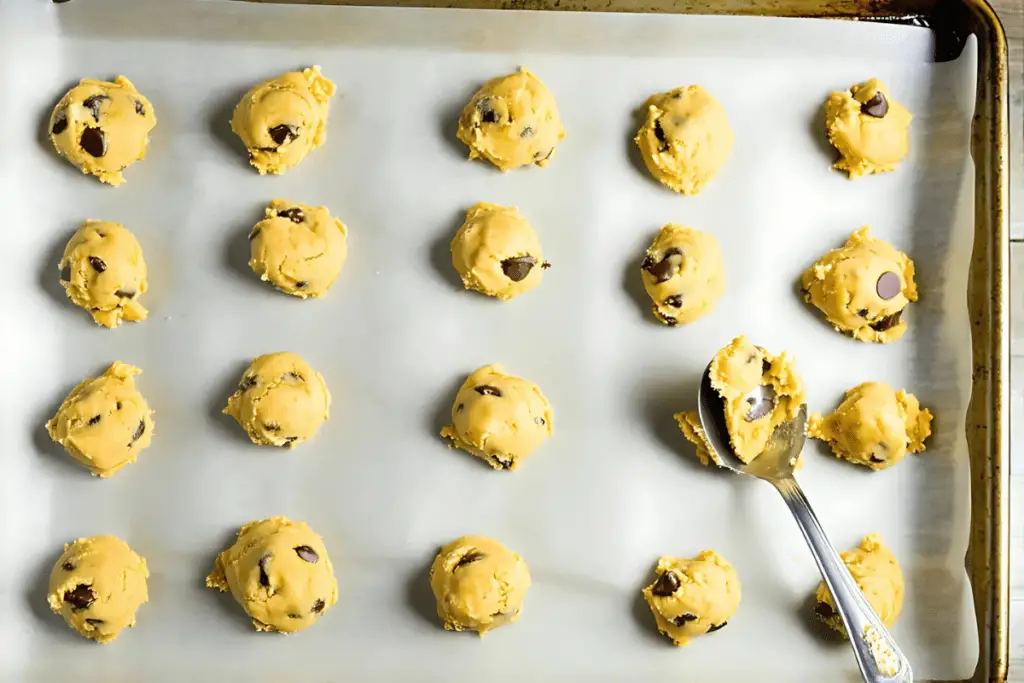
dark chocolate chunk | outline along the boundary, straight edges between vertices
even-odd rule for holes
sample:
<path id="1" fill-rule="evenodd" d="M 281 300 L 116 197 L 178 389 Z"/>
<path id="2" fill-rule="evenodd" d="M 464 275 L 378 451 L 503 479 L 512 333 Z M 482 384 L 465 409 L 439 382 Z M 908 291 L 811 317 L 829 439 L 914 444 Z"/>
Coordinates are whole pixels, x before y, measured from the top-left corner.
<path id="1" fill-rule="evenodd" d="M 62 568 L 64 571 L 71 571 L 75 569 L 75 565 L 70 561 L 67 561 L 63 563 Z"/>
<path id="2" fill-rule="evenodd" d="M 286 381 L 296 382 L 301 383 L 304 379 L 302 375 L 298 372 L 294 371 L 289 371 L 283 375 L 282 379 Z"/>
<path id="3" fill-rule="evenodd" d="M 675 573 L 671 571 L 666 571 L 661 573 L 652 588 L 653 595 L 660 597 L 666 597 L 672 595 L 681 585 L 679 580 Z"/>
<path id="4" fill-rule="evenodd" d="M 109 96 L 102 94 L 97 94 L 86 98 L 83 102 L 83 106 L 89 110 L 96 122 L 98 122 L 102 102 L 109 100 Z"/>
<path id="5" fill-rule="evenodd" d="M 817 602 L 814 609 L 816 614 L 824 618 L 829 618 L 835 616 L 835 612 L 832 606 L 824 602 Z"/>
<path id="6" fill-rule="evenodd" d="M 463 566 L 484 559 L 485 555 L 484 553 L 474 550 L 461 557 L 454 567 L 453 571 L 457 570 Z"/>
<path id="7" fill-rule="evenodd" d="M 677 294 L 666 298 L 663 303 L 668 306 L 675 308 L 681 308 L 683 303 L 683 298 L 681 294 Z"/>
<path id="8" fill-rule="evenodd" d="M 279 211 L 276 216 L 288 219 L 297 224 L 304 222 L 304 213 L 301 208 L 295 207 Z"/>
<path id="9" fill-rule="evenodd" d="M 697 621 L 699 616 L 689 613 L 684 613 L 670 620 L 675 625 L 680 627 L 687 623 Z"/>
<path id="10" fill-rule="evenodd" d="M 877 457 L 875 454 L 871 454 L 870 459 L 871 462 L 878 463 L 884 463 L 886 459 Z"/>
<path id="11" fill-rule="evenodd" d="M 546 425 L 546 422 L 544 418 L 539 416 L 534 419 L 535 423 L 542 426 Z"/>
<path id="12" fill-rule="evenodd" d="M 858 316 L 863 318 L 867 318 L 868 317 L 870 313 L 868 309 L 860 309 L 857 313 Z"/>
<path id="13" fill-rule="evenodd" d="M 465 407 L 463 403 L 459 403 L 456 407 L 456 412 L 461 412 L 465 409 L 463 408 Z"/>
<path id="14" fill-rule="evenodd" d="M 259 584 L 265 587 L 270 587 L 270 581 L 267 569 L 269 561 L 272 556 L 270 553 L 266 553 L 258 560 L 259 576 Z"/>
<path id="15" fill-rule="evenodd" d="M 309 283 L 306 281 L 297 281 L 294 286 L 298 289 L 303 289 L 307 287 Z"/>
<path id="16" fill-rule="evenodd" d="M 482 395 L 489 395 L 497 397 L 502 397 L 502 392 L 498 388 L 488 385 L 483 385 L 475 387 L 475 391 Z"/>
<path id="17" fill-rule="evenodd" d="M 298 619 L 302 618 L 301 615 L 292 613 L 290 613 L 289 612 L 288 617 L 294 619 Z"/>
<path id="18" fill-rule="evenodd" d="M 258 382 L 258 377 L 254 375 L 244 376 L 238 387 L 239 391 L 245 391 L 255 386 Z"/>
<path id="19" fill-rule="evenodd" d="M 283 124 L 272 127 L 268 131 L 269 135 L 274 142 L 279 146 L 283 145 L 298 137 L 299 133 L 297 127 L 287 124 Z"/>
<path id="20" fill-rule="evenodd" d="M 134 107 L 137 114 L 141 116 L 146 116 L 146 109 L 144 104 L 139 100 L 134 100 Z"/>
<path id="21" fill-rule="evenodd" d="M 679 270 L 682 261 L 683 253 L 679 248 L 669 248 L 665 253 L 661 261 L 655 262 L 652 256 L 647 256 L 642 267 L 652 275 L 657 283 L 661 283 L 667 281 Z M 674 259 L 671 257 L 679 257 Z"/>
<path id="22" fill-rule="evenodd" d="M 65 131 L 68 126 L 66 110 L 62 109 L 55 116 L 52 124 L 51 133 L 53 135 L 58 135 Z"/>
<path id="23" fill-rule="evenodd" d="M 63 600 L 71 606 L 73 611 L 78 611 L 86 609 L 95 601 L 96 596 L 90 585 L 80 584 L 73 590 L 65 593 Z"/>
<path id="24" fill-rule="evenodd" d="M 136 292 L 127 291 L 118 289 L 120 290 L 115 291 L 115 296 L 122 298 L 132 299 L 136 296 Z"/>
<path id="25" fill-rule="evenodd" d="M 520 135 L 521 138 L 528 138 L 534 136 L 534 129 L 529 126 L 525 126 L 521 132 Z"/>
<path id="26" fill-rule="evenodd" d="M 93 426 L 98 424 L 101 422 L 102 416 L 100 415 L 94 415 L 88 422 L 88 426 Z"/>
<path id="27" fill-rule="evenodd" d="M 490 455 L 492 461 L 497 465 L 499 469 L 510 469 L 513 463 L 512 459 L 504 459 L 497 455 Z"/>
<path id="28" fill-rule="evenodd" d="M 898 274 L 892 271 L 887 271 L 880 275 L 876 283 L 876 292 L 881 299 L 886 300 L 891 300 L 902 292 L 902 285 L 901 280 Z"/>
<path id="29" fill-rule="evenodd" d="M 138 441 L 143 435 L 145 431 L 146 427 L 145 421 L 146 420 L 142 419 L 133 435 L 132 440 L 134 442 Z"/>
<path id="30" fill-rule="evenodd" d="M 298 440 L 298 436 L 287 436 L 289 437 L 285 437 L 283 446 L 287 446 L 292 444 Z"/>
<path id="31" fill-rule="evenodd" d="M 888 103 L 883 93 L 879 90 L 866 102 L 861 105 L 861 111 L 865 114 L 877 118 L 881 118 L 885 116 L 889 108 Z"/>
<path id="32" fill-rule="evenodd" d="M 663 321 L 667 326 L 672 327 L 677 326 L 678 322 L 676 318 L 669 316 L 662 316 Z"/>
<path id="33" fill-rule="evenodd" d="M 870 327 L 875 330 L 880 332 L 888 330 L 896 326 L 900 321 L 902 310 L 895 313 L 878 319 L 870 324 Z"/>
<path id="34" fill-rule="evenodd" d="M 267 422 L 263 424 L 264 430 L 270 432 L 277 432 L 281 430 L 281 426 L 276 423 L 272 422 Z"/>
<path id="35" fill-rule="evenodd" d="M 505 259 L 502 263 L 502 269 L 507 278 L 515 282 L 521 281 L 527 277 L 532 269 L 536 265 L 537 261 L 533 256 L 524 256 Z"/>
<path id="36" fill-rule="evenodd" d="M 482 98 L 477 104 L 477 108 L 481 115 L 481 121 L 485 123 L 495 123 L 499 121 L 499 116 L 492 106 L 490 98 Z"/>
<path id="37" fill-rule="evenodd" d="M 725 621 L 720 624 L 710 626 L 706 632 L 707 633 L 712 633 L 725 627 L 729 622 Z"/>
<path id="38" fill-rule="evenodd" d="M 82 133 L 79 143 L 82 149 L 90 155 L 96 158 L 101 158 L 106 154 L 107 148 L 107 142 L 104 134 L 101 129 L 92 127 L 87 127 Z"/>
<path id="39" fill-rule="evenodd" d="M 317 552 L 309 546 L 304 545 L 293 548 L 298 556 L 305 561 L 314 564 L 318 562 L 319 556 Z"/>
<path id="40" fill-rule="evenodd" d="M 666 152 L 669 148 L 668 141 L 660 120 L 654 122 L 653 131 L 659 143 L 659 152 Z"/>
<path id="41" fill-rule="evenodd" d="M 121 410 L 122 408 L 122 404 L 119 400 L 115 405 L 116 410 Z"/>
<path id="42" fill-rule="evenodd" d="M 90 264 L 97 272 L 101 273 L 105 271 L 107 267 L 105 263 L 101 258 L 94 256 L 89 256 L 88 260 Z"/>
<path id="43" fill-rule="evenodd" d="M 317 599 L 311 609 L 311 613 L 318 614 L 322 613 L 326 606 L 325 601 L 321 599 Z"/>

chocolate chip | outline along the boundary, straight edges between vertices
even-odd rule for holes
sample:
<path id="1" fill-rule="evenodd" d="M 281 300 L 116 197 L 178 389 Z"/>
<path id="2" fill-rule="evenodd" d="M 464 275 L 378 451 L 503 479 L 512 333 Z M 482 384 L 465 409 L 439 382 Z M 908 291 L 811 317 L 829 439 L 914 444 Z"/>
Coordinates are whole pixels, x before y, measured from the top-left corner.
<path id="1" fill-rule="evenodd" d="M 681 308 L 683 303 L 683 298 L 681 294 L 676 294 L 678 295 L 673 295 L 665 299 L 663 303 L 668 306 L 675 308 Z"/>
<path id="2" fill-rule="evenodd" d="M 679 248 L 671 248 L 666 250 L 661 261 L 655 262 L 652 255 L 648 255 L 645 259 L 642 268 L 650 273 L 655 279 L 656 283 L 661 283 L 670 279 L 679 269 L 682 263 L 683 253 Z"/>
<path id="3" fill-rule="evenodd" d="M 710 626 L 706 632 L 707 633 L 712 633 L 725 627 L 729 622 L 725 621 L 720 624 Z"/>
<path id="4" fill-rule="evenodd" d="M 52 124 L 51 133 L 53 135 L 58 135 L 65 131 L 68 126 L 66 110 L 62 109 L 55 116 Z"/>
<path id="5" fill-rule="evenodd" d="M 520 138 L 526 138 L 534 136 L 534 129 L 529 126 L 525 126 L 520 134 Z"/>
<path id="6" fill-rule="evenodd" d="M 477 104 L 477 109 L 481 115 L 481 121 L 485 123 L 497 123 L 500 117 L 493 107 L 490 98 L 482 98 Z"/>
<path id="7" fill-rule="evenodd" d="M 140 116 L 146 116 L 146 109 L 144 104 L 139 100 L 134 100 L 134 106 L 136 113 Z"/>
<path id="8" fill-rule="evenodd" d="M 89 618 L 85 620 L 87 624 L 95 626 L 101 625 L 105 623 L 103 619 Z"/>
<path id="9" fill-rule="evenodd" d="M 474 550 L 461 557 L 454 567 L 453 571 L 471 563 L 476 562 L 485 558 L 485 554 L 481 552 Z"/>
<path id="10" fill-rule="evenodd" d="M 861 105 L 861 111 L 865 114 L 877 118 L 881 118 L 885 116 L 889 109 L 887 101 L 883 93 L 879 90 L 866 102 Z"/>
<path id="11" fill-rule="evenodd" d="M 262 556 L 258 561 L 259 575 L 259 581 L 260 585 L 269 588 L 270 586 L 270 580 L 267 571 L 267 566 L 272 555 L 268 553 Z"/>
<path id="12" fill-rule="evenodd" d="M 542 426 L 546 425 L 546 422 L 544 418 L 539 416 L 534 419 L 535 423 Z"/>
<path id="13" fill-rule="evenodd" d="M 318 562 L 319 556 L 317 552 L 309 546 L 303 545 L 294 548 L 294 550 L 299 557 L 305 561 L 314 564 Z"/>
<path id="14" fill-rule="evenodd" d="M 878 319 L 870 324 L 870 327 L 875 330 L 880 332 L 888 330 L 896 326 L 900 321 L 902 310 L 895 313 Z"/>
<path id="15" fill-rule="evenodd" d="M 61 269 L 60 279 L 65 282 L 70 282 L 71 276 L 71 269 L 68 264 Z"/>
<path id="16" fill-rule="evenodd" d="M 283 375 L 282 379 L 286 381 L 297 382 L 301 383 L 304 379 L 302 375 L 298 372 L 294 371 L 289 371 Z"/>
<path id="17" fill-rule="evenodd" d="M 133 435 L 132 440 L 134 442 L 138 441 L 143 435 L 145 431 L 146 427 L 145 421 L 146 420 L 142 419 Z"/>
<path id="18" fill-rule="evenodd" d="M 901 280 L 898 274 L 892 271 L 887 271 L 878 277 L 876 284 L 876 292 L 881 299 L 886 300 L 891 300 L 902 292 L 902 285 Z"/>
<path id="19" fill-rule="evenodd" d="M 94 256 L 89 256 L 88 260 L 90 264 L 97 272 L 101 273 L 105 271 L 107 267 L 105 263 L 101 258 Z"/>
<path id="20" fill-rule="evenodd" d="M 63 600 L 70 605 L 73 611 L 79 611 L 87 609 L 95 600 L 96 597 L 90 585 L 80 584 L 74 590 L 65 593 Z"/>
<path id="21" fill-rule="evenodd" d="M 668 141 L 660 120 L 657 120 L 654 124 L 653 131 L 659 143 L 659 152 L 666 152 L 669 148 Z"/>
<path id="22" fill-rule="evenodd" d="M 287 446 L 292 444 L 296 442 L 299 438 L 296 436 L 287 436 L 289 437 L 285 437 L 284 441 L 283 446 Z"/>
<path id="23" fill-rule="evenodd" d="M 82 149 L 90 155 L 96 158 L 102 157 L 106 154 L 107 148 L 107 144 L 105 136 L 101 129 L 92 127 L 87 127 L 82 133 L 79 143 Z"/>
<path id="24" fill-rule="evenodd" d="M 101 415 L 94 415 L 88 422 L 88 426 L 93 426 L 100 423 L 101 419 Z"/>
<path id="25" fill-rule="evenodd" d="M 510 469 L 513 463 L 512 459 L 503 459 L 497 455 L 491 455 L 490 457 L 495 464 L 498 465 L 498 469 Z"/>
<path id="26" fill-rule="evenodd" d="M 294 286 L 298 289 L 303 289 L 307 287 L 309 283 L 306 281 L 297 281 Z"/>
<path id="27" fill-rule="evenodd" d="M 115 405 L 116 410 L 121 410 L 122 408 L 122 404 L 119 400 Z"/>
<path id="28" fill-rule="evenodd" d="M 267 422 L 263 424 L 263 430 L 270 432 L 277 432 L 281 430 L 281 426 L 276 423 L 272 422 Z"/>
<path id="29" fill-rule="evenodd" d="M 662 316 L 663 321 L 667 326 L 672 327 L 677 326 L 678 322 L 676 318 L 669 316 Z"/>
<path id="30" fill-rule="evenodd" d="M 876 463 L 884 463 L 885 459 L 884 458 L 880 458 L 873 454 L 870 457 L 870 461 Z"/>
<path id="31" fill-rule="evenodd" d="M 71 562 L 67 561 L 63 563 L 62 568 L 65 571 L 71 571 L 75 569 L 75 565 Z"/>
<path id="32" fill-rule="evenodd" d="M 268 132 L 272 140 L 279 146 L 283 145 L 298 137 L 298 128 L 287 124 L 281 124 L 269 129 Z"/>
<path id="33" fill-rule="evenodd" d="M 517 282 L 524 280 L 538 261 L 533 256 L 524 256 L 505 259 L 502 263 L 502 269 L 505 275 L 512 281 Z"/>
<path id="34" fill-rule="evenodd" d="M 326 606 L 325 601 L 321 599 L 317 599 L 311 609 L 311 613 L 318 614 L 322 613 Z"/>
<path id="35" fill-rule="evenodd" d="M 136 292 L 133 292 L 122 290 L 115 291 L 115 296 L 122 298 L 132 299 L 136 296 Z"/>
<path id="36" fill-rule="evenodd" d="M 304 213 L 301 208 L 295 207 L 276 212 L 278 217 L 285 218 L 297 224 L 304 222 Z"/>
<path id="37" fill-rule="evenodd" d="M 870 315 L 868 314 L 870 313 L 868 309 L 860 309 L 857 313 L 858 317 L 866 318 Z"/>
<path id="38" fill-rule="evenodd" d="M 101 94 L 97 94 L 86 98 L 83 102 L 83 106 L 88 109 L 89 109 L 95 121 L 99 122 L 99 116 L 101 104 L 110 98 L 106 95 Z"/>
<path id="39" fill-rule="evenodd" d="M 463 411 L 465 406 L 464 405 L 463 403 L 459 403 L 456 407 L 456 412 L 461 412 Z"/>
<path id="40" fill-rule="evenodd" d="M 670 571 L 666 571 L 661 573 L 652 588 L 652 592 L 655 596 L 662 597 L 666 597 L 672 595 L 681 585 L 679 580 L 675 573 Z"/>
<path id="41" fill-rule="evenodd" d="M 244 376 L 238 387 L 238 390 L 243 392 L 255 386 L 258 382 L 258 377 L 254 375 L 250 376 Z"/>
<path id="42" fill-rule="evenodd" d="M 823 602 L 817 602 L 814 609 L 815 613 L 820 616 L 824 618 L 829 618 L 835 616 L 835 612 L 831 605 L 827 603 Z"/>
<path id="43" fill-rule="evenodd" d="M 294 619 L 298 619 L 302 618 L 301 615 L 292 613 L 290 613 L 289 612 L 288 617 Z"/>
<path id="44" fill-rule="evenodd" d="M 498 388 L 488 385 L 483 385 L 475 387 L 475 391 L 482 395 L 489 395 L 497 397 L 502 397 L 502 392 Z"/>
<path id="45" fill-rule="evenodd" d="M 256 238 L 260 233 L 262 229 L 258 226 L 253 228 L 248 237 L 250 241 Z"/>
<path id="46" fill-rule="evenodd" d="M 687 623 L 697 621 L 699 616 L 689 613 L 684 613 L 670 620 L 675 625 L 679 627 L 683 626 Z"/>

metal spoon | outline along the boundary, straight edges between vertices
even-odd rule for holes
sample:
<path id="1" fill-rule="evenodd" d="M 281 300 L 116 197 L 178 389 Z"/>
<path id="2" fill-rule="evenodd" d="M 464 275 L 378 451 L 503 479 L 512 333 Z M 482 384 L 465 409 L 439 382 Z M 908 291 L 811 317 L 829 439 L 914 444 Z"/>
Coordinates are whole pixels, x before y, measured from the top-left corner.
<path id="1" fill-rule="evenodd" d="M 747 465 L 735 455 L 725 423 L 723 399 L 711 385 L 709 364 L 702 378 L 698 398 L 699 418 L 709 444 L 717 456 L 719 465 L 732 471 L 753 476 L 770 482 L 783 497 L 801 530 L 841 616 L 863 678 L 868 683 L 912 683 L 913 678 L 910 664 L 866 599 L 826 535 L 794 476 L 794 469 L 806 438 L 805 429 L 807 414 L 806 404 L 802 404 L 795 419 L 778 426 L 771 436 L 763 453 Z M 752 412 L 761 412 L 765 403 L 774 404 L 775 396 L 771 387 L 761 386 L 745 398 Z"/>

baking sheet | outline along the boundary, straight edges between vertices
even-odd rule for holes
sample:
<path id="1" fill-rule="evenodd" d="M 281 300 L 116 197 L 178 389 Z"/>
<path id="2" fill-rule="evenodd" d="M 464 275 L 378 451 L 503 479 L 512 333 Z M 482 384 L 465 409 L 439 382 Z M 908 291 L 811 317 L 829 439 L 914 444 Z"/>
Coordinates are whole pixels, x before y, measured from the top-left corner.
<path id="1" fill-rule="evenodd" d="M 976 65 L 974 40 L 954 63 L 930 64 L 931 34 L 923 29 L 810 20 L 275 6 L 214 2 L 89 0 L 65 5 L 0 3 L 5 266 L 0 272 L 3 469 L 0 484 L 0 673 L 4 680 L 53 681 L 73 668 L 81 681 L 274 680 L 560 681 L 687 680 L 858 680 L 847 646 L 823 641 L 806 619 L 818 573 L 783 503 L 768 485 L 699 468 L 670 415 L 693 407 L 700 372 L 713 353 L 738 333 L 797 356 L 812 410 L 832 410 L 848 387 L 873 378 L 909 389 L 937 414 L 927 453 L 878 474 L 847 466 L 813 443 L 800 479 L 834 543 L 844 550 L 868 532 L 880 532 L 904 567 L 908 595 L 895 634 L 920 678 L 967 678 L 977 660 L 977 631 L 963 560 L 968 539 L 969 495 L 964 419 L 970 386 L 970 336 L 965 294 L 972 239 L 973 173 L 967 149 Z M 340 600 L 313 629 L 288 638 L 256 634 L 231 599 L 203 588 L 203 577 L 242 522 L 274 514 L 305 520 L 324 537 L 339 575 Z M 857 343 L 832 332 L 793 292 L 801 270 L 864 223 L 915 258 L 921 295 L 904 340 L 886 347 Z M 146 161 L 130 168 L 122 188 L 103 187 L 55 157 L 45 137 L 46 114 L 76 79 L 126 74 L 153 103 L 159 120 Z M 117 358 L 141 366 L 140 387 L 157 412 L 155 442 L 134 465 L 107 482 L 91 478 L 49 443 L 42 425 L 72 386 Z M 102 532 L 123 536 L 150 564 L 150 598 L 133 630 L 102 649 L 77 637 L 45 606 L 45 578 L 65 541 Z M 491 361 L 539 383 L 555 408 L 555 436 L 515 473 L 495 472 L 436 437 L 465 373 Z M 466 160 L 453 132 L 459 109 L 482 81 L 523 64 L 539 75 L 555 94 L 568 134 L 550 167 L 505 174 Z M 650 180 L 632 152 L 637 109 L 648 95 L 692 82 L 706 86 L 725 105 L 737 137 L 732 159 L 699 197 L 678 197 Z M 316 62 L 338 85 L 326 145 L 281 178 L 260 178 L 248 165 L 226 122 L 236 100 L 256 81 Z M 521 621 L 482 639 L 439 629 L 425 575 L 436 547 L 465 532 L 491 535 L 525 556 L 535 580 Z M 269 290 L 248 271 L 246 233 L 273 196 L 326 205 L 349 226 L 350 260 L 325 300 L 301 302 Z M 250 357 L 275 350 L 297 351 L 324 375 L 335 398 L 331 418 L 315 440 L 290 453 L 254 447 L 219 411 Z M 122 222 L 140 238 L 150 268 L 149 321 L 108 332 L 63 297 L 55 265 L 70 233 L 89 216 Z M 460 290 L 445 251 L 465 209 L 477 200 L 517 205 L 532 222 L 553 265 L 538 290 L 503 304 Z M 679 650 L 659 636 L 638 594 L 659 554 L 689 555 L 713 547 L 735 564 L 743 582 L 744 602 L 724 631 Z M 915 115 L 911 154 L 898 173 L 851 182 L 831 170 L 820 107 L 829 90 L 879 76 Z M 714 315 L 684 328 L 668 329 L 652 321 L 637 269 L 642 252 L 661 224 L 672 221 L 715 233 L 724 251 L 729 286 Z"/>

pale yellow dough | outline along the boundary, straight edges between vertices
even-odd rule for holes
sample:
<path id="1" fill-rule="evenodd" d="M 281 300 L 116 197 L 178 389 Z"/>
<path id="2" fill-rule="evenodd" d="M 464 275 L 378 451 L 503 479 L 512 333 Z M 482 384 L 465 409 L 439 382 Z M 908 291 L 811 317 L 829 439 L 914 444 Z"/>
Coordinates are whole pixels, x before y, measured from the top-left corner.
<path id="1" fill-rule="evenodd" d="M 659 631 L 669 637 L 676 646 L 686 646 L 692 637 L 714 632 L 724 627 L 737 609 L 742 596 L 740 579 L 732 565 L 714 551 L 705 550 L 693 558 L 660 557 L 657 566 L 657 577 L 653 583 L 643 589 L 643 595 L 653 613 Z"/>
<path id="2" fill-rule="evenodd" d="M 550 266 L 544 259 L 539 239 L 527 220 L 515 208 L 481 202 L 469 209 L 463 224 L 456 233 L 450 245 L 453 266 L 458 272 L 466 288 L 503 300 L 508 300 L 533 289 L 541 282 L 543 270 Z"/>
<path id="3" fill-rule="evenodd" d="M 787 354 L 772 355 L 762 348 L 753 345 L 742 335 L 719 351 L 712 360 L 710 371 L 711 385 L 724 399 L 726 425 L 734 451 L 741 460 L 748 463 L 762 453 L 771 435 L 779 425 L 795 418 L 805 400 L 804 382 L 796 372 L 794 360 Z M 770 386 L 774 392 L 774 398 L 770 405 L 754 405 L 747 395 L 760 385 Z"/>
<path id="4" fill-rule="evenodd" d="M 801 284 L 805 300 L 820 310 L 835 329 L 867 342 L 887 343 L 900 339 L 907 329 L 907 323 L 900 318 L 908 303 L 918 301 L 918 293 L 914 278 L 915 268 L 911 259 L 888 243 L 871 236 L 869 226 L 864 226 L 851 235 L 843 247 L 830 251 L 803 274 Z"/>
<path id="5" fill-rule="evenodd" d="M 301 162 L 309 152 L 323 144 L 326 139 L 326 126 L 329 110 L 329 101 L 335 92 L 335 85 L 322 74 L 318 65 L 299 72 L 289 72 L 263 82 L 247 92 L 235 108 L 231 121 L 232 130 L 237 134 L 249 152 L 250 162 L 261 174 L 279 174 Z"/>
<path id="6" fill-rule="evenodd" d="M 50 137 L 58 153 L 86 174 L 93 175 L 103 182 L 115 186 L 124 182 L 122 171 L 131 164 L 144 158 L 151 131 L 157 122 L 152 105 L 125 76 L 119 76 L 112 82 L 84 79 L 63 96 L 52 112 L 49 124 Z"/>
<path id="7" fill-rule="evenodd" d="M 148 312 L 138 299 L 147 291 L 147 269 L 140 245 L 132 233 L 117 223 L 95 220 L 86 220 L 70 240 L 58 265 L 61 275 L 61 283 L 67 295 L 75 304 L 89 312 L 97 323 L 108 328 L 117 328 L 123 320 L 140 321 L 147 319 Z"/>
<path id="8" fill-rule="evenodd" d="M 544 84 L 524 67 L 519 72 L 489 80 L 475 93 L 461 114 L 457 133 L 459 140 L 469 146 L 469 159 L 484 158 L 503 172 L 529 165 L 546 166 L 554 154 L 556 145 L 565 135 L 554 98 Z"/>
<path id="9" fill-rule="evenodd" d="M 658 320 L 669 326 L 688 324 L 712 312 L 725 288 L 725 277 L 723 257 L 717 240 L 713 235 L 680 225 L 670 224 L 664 226 L 646 252 L 641 268 L 641 275 L 646 289 L 653 302 L 653 313 Z"/>
<path id="10" fill-rule="evenodd" d="M 695 454 L 698 460 L 705 466 L 715 465 L 720 467 L 722 464 L 708 442 L 707 437 L 700 422 L 698 411 L 686 411 L 674 414 L 674 418 L 683 436 L 695 446 Z"/>
<path id="11" fill-rule="evenodd" d="M 882 543 L 881 537 L 876 534 L 868 534 L 857 548 L 841 553 L 842 559 L 871 606 L 887 628 L 893 627 L 900 614 L 904 597 L 904 579 L 902 571 L 895 557 Z M 817 588 L 815 613 L 829 627 L 846 636 L 846 632 L 840 615 L 836 612 L 834 599 L 823 580 Z"/>
<path id="12" fill-rule="evenodd" d="M 932 414 L 926 409 L 921 408 L 917 398 L 903 390 L 897 391 L 887 384 L 879 382 L 865 382 L 849 390 L 840 406 L 831 415 L 812 414 L 808 420 L 807 435 L 827 442 L 837 457 L 878 470 L 886 469 L 898 463 L 908 452 L 917 453 L 925 450 L 924 442 L 931 432 Z"/>
<path id="13" fill-rule="evenodd" d="M 527 380 L 506 374 L 502 365 L 495 364 L 481 367 L 468 376 L 457 394 L 452 410 L 452 425 L 441 429 L 441 436 L 449 441 L 450 445 L 464 450 L 486 461 L 492 468 L 513 470 L 553 433 L 553 410 L 538 386 Z"/>
<path id="14" fill-rule="evenodd" d="M 254 226 L 249 236 L 251 256 L 249 265 L 262 280 L 269 282 L 281 291 L 300 298 L 319 297 L 326 293 L 339 275 L 347 256 L 346 227 L 342 222 L 331 216 L 325 207 L 314 207 L 274 198 L 266 210 L 266 217 Z"/>
<path id="15" fill-rule="evenodd" d="M 113 536 L 98 536 L 89 538 L 82 538 L 64 546 L 64 552 L 57 561 L 50 575 L 47 600 L 52 611 L 63 616 L 68 625 L 85 637 L 104 644 L 111 642 L 125 629 L 135 625 L 136 613 L 140 606 L 148 601 L 147 581 L 149 574 L 145 560 L 139 556 L 123 541 Z"/>
<path id="16" fill-rule="evenodd" d="M 237 389 L 229 398 L 224 413 L 233 417 L 246 432 L 253 443 L 291 448 L 315 435 L 329 415 L 330 395 L 322 376 L 311 368 L 305 360 L 293 353 L 281 352 L 258 356 L 245 371 Z"/>
<path id="17" fill-rule="evenodd" d="M 100 377 L 85 379 L 66 397 L 55 415 L 46 425 L 50 437 L 95 475 L 105 478 L 110 476 L 126 465 L 135 461 L 141 451 L 150 445 L 154 427 L 153 412 L 135 386 L 134 376 L 141 373 L 140 369 L 116 360 Z"/>
<path id="18" fill-rule="evenodd" d="M 696 195 L 716 175 L 728 159 L 734 143 L 734 136 L 724 108 L 712 95 L 699 85 L 691 85 L 651 96 L 644 105 L 646 117 L 635 138 L 643 159 L 652 176 L 672 190 L 687 195 Z"/>
<path id="19" fill-rule="evenodd" d="M 838 170 L 846 171 L 851 179 L 865 175 L 893 171 L 909 152 L 909 126 L 913 117 L 901 104 L 892 99 L 886 86 L 876 79 L 871 79 L 848 90 L 833 92 L 825 103 L 826 126 L 829 140 L 841 156 L 833 167 Z"/>
<path id="20" fill-rule="evenodd" d="M 530 575 L 526 564 L 521 557 L 493 539 L 480 536 L 465 536 L 455 540 L 443 547 L 436 557 L 430 569 L 430 584 L 437 603 L 437 613 L 447 630 L 462 631 L 466 630 L 477 631 L 481 637 L 489 630 L 517 621 L 521 613 L 524 597 L 531 584 Z"/>
<path id="21" fill-rule="evenodd" d="M 291 633 L 300 631 L 314 624 L 337 600 L 337 585 L 331 562 L 320 536 L 304 523 L 292 521 L 284 517 L 277 516 L 252 522 L 241 527 L 236 542 L 216 558 L 214 569 L 206 579 L 206 586 L 224 592 L 229 591 L 250 618 L 257 631 Z"/>

